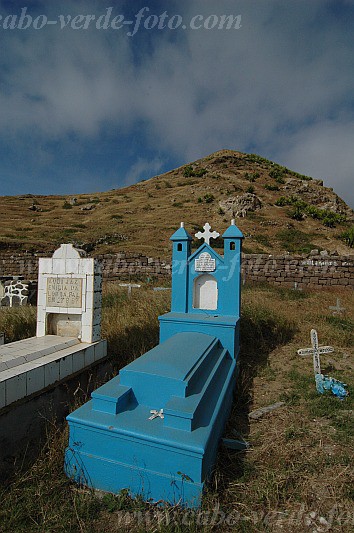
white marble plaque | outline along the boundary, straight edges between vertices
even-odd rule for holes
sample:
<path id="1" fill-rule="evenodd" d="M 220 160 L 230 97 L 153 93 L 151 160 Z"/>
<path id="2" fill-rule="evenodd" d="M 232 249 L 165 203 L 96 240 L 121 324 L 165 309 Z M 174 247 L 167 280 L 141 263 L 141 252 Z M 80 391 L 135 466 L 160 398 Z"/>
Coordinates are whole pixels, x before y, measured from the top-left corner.
<path id="1" fill-rule="evenodd" d="M 82 278 L 61 278 L 49 277 L 47 280 L 47 307 L 57 307 L 80 308 L 82 307 Z"/>
<path id="2" fill-rule="evenodd" d="M 216 263 L 215 259 L 212 259 L 210 254 L 206 252 L 203 252 L 195 261 L 195 271 L 200 272 L 211 272 L 215 271 L 216 267 Z"/>

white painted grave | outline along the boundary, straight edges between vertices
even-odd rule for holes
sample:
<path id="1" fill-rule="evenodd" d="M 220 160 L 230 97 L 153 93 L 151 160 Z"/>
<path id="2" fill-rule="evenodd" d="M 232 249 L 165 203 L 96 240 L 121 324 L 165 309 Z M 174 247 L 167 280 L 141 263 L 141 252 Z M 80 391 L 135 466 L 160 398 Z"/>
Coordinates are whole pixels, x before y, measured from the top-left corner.
<path id="1" fill-rule="evenodd" d="M 52 258 L 39 258 L 38 302 L 37 300 L 37 337 L 49 334 L 76 336 L 83 342 L 91 343 L 100 339 L 102 290 L 102 276 L 100 267 L 93 258 L 81 258 L 79 252 L 70 244 L 65 244 L 55 251 Z"/>
<path id="2" fill-rule="evenodd" d="M 58 382 L 65 380 L 107 356 L 107 342 L 101 339 L 102 273 L 99 265 L 93 258 L 82 258 L 77 250 L 70 244 L 63 244 L 54 253 L 52 258 L 39 258 L 37 321 L 37 336 L 35 337 L 0 346 L 0 409 L 33 394 L 37 394 Z"/>

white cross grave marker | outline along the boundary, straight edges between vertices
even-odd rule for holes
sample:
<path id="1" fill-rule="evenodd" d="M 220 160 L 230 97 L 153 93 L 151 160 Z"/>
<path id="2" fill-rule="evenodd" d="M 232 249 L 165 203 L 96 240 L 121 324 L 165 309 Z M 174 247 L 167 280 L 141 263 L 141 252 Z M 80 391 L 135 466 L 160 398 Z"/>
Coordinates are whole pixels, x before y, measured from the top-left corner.
<path id="1" fill-rule="evenodd" d="M 337 298 L 336 305 L 337 306 L 329 306 L 329 309 L 332 310 L 332 316 L 339 315 L 346 309 L 343 307 L 341 307 L 341 303 L 339 298 Z"/>
<path id="2" fill-rule="evenodd" d="M 311 332 L 311 341 L 312 347 L 310 348 L 300 349 L 296 352 L 301 356 L 313 355 L 313 362 L 315 375 L 317 374 L 321 374 L 320 359 L 320 354 L 332 353 L 334 350 L 334 348 L 330 346 L 318 346 L 318 336 L 316 330 L 312 329 Z"/>
<path id="3" fill-rule="evenodd" d="M 209 223 L 207 223 L 203 226 L 204 232 L 200 232 L 200 231 L 195 234 L 195 236 L 199 239 L 203 238 L 205 243 L 210 244 L 210 238 L 211 238 L 215 239 L 221 235 L 216 231 L 210 232 L 211 227 Z"/>
<path id="4" fill-rule="evenodd" d="M 120 283 L 119 286 L 124 287 L 128 287 L 128 298 L 130 298 L 132 293 L 132 288 L 140 288 L 141 286 L 140 284 L 126 283 Z"/>

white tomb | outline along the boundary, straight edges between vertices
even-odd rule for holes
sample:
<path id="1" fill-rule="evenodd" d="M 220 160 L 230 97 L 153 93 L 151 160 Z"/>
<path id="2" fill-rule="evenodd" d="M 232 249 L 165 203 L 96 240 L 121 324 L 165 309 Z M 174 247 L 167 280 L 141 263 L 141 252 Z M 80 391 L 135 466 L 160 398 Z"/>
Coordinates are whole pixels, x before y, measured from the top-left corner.
<path id="1" fill-rule="evenodd" d="M 54 253 L 52 258 L 40 258 L 39 263 L 37 321 L 37 336 L 35 337 L 0 346 L 0 409 L 9 406 L 14 402 L 40 392 L 82 371 L 107 356 L 107 345 L 105 340 L 101 340 L 102 275 L 100 265 L 93 258 L 81 258 L 79 252 L 70 244 L 64 244 Z"/>
<path id="2" fill-rule="evenodd" d="M 76 337 L 83 342 L 91 343 L 100 339 L 101 327 L 102 279 L 101 269 L 94 258 L 81 258 L 79 252 L 70 244 L 65 244 L 55 251 L 52 258 L 39 258 L 39 272 L 37 310 L 37 338 L 49 334 Z"/>

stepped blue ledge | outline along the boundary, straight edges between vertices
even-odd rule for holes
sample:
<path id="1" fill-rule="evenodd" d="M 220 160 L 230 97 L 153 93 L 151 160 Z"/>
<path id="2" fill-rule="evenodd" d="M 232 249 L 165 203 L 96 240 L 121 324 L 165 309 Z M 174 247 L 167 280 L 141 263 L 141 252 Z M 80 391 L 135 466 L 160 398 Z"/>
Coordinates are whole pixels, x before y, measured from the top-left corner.
<path id="1" fill-rule="evenodd" d="M 92 399 L 67 417 L 70 433 L 68 446 L 65 456 L 65 472 L 75 481 L 95 489 L 113 493 L 127 488 L 132 496 L 141 496 L 147 501 L 200 507 L 204 487 L 214 467 L 218 446 L 231 408 L 233 391 L 237 374 L 237 361 L 239 350 L 240 284 L 241 250 L 242 234 L 233 221 L 224 234 L 224 256 L 219 255 L 208 243 L 216 235 L 206 223 L 202 236 L 205 242 L 191 255 L 191 238 L 182 224 L 171 238 L 173 245 L 171 312 L 160 316 L 160 344 L 123 368 L 117 376 L 92 393 Z"/>

